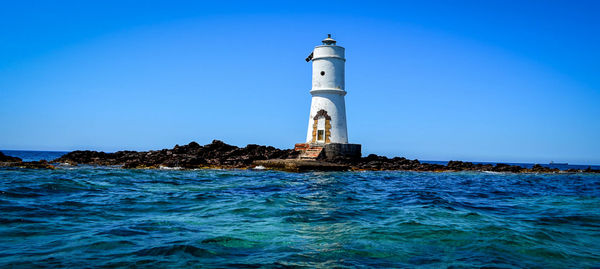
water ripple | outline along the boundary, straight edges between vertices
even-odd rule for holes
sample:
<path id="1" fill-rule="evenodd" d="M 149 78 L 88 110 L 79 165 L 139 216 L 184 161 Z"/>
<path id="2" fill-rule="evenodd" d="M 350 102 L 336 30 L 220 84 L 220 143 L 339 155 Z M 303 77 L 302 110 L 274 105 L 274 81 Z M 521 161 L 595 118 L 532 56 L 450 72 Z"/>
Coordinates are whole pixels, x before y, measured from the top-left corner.
<path id="1" fill-rule="evenodd" d="M 48 171 L 0 169 L 0 267 L 87 267 L 91 265 L 106 267 L 254 267 L 258 268 L 371 267 L 600 267 L 600 208 L 600 176 L 584 174 L 525 174 L 384 172 L 288 173 L 270 171 L 216 170 L 127 170 L 105 167 L 86 166 Z"/>

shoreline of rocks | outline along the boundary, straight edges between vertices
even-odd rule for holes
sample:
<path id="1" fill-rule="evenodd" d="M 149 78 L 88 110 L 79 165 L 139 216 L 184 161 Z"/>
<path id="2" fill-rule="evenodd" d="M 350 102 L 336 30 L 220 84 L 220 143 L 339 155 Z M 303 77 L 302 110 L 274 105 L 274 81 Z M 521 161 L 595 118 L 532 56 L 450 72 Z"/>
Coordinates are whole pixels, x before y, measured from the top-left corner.
<path id="1" fill-rule="evenodd" d="M 45 160 L 36 161 L 28 162 L 23 162 L 21 158 L 6 155 L 1 152 L 0 153 L 0 167 L 14 167 L 21 168 L 44 169 L 54 169 L 55 167 Z"/>
<path id="2" fill-rule="evenodd" d="M 112 153 L 93 151 L 72 151 L 52 161 L 43 160 L 32 162 L 23 162 L 20 158 L 3 155 L 0 151 L 0 166 L 11 167 L 55 169 L 54 164 L 81 165 L 117 166 L 126 169 L 147 169 L 170 168 L 195 169 L 250 169 L 260 165 L 269 169 L 300 172 L 305 171 L 377 171 L 386 170 L 436 172 L 478 171 L 485 172 L 536 173 L 600 173 L 596 168 L 560 170 L 556 168 L 549 168 L 536 164 L 531 168 L 499 163 L 495 165 L 456 161 L 450 161 L 445 165 L 439 164 L 423 163 L 418 160 L 410 160 L 403 157 L 390 158 L 373 154 L 359 158 L 337 157 L 329 159 L 322 157 L 310 161 L 298 159 L 300 152 L 289 149 L 280 149 L 270 146 L 250 144 L 243 148 L 227 144 L 218 140 L 214 140 L 209 144 L 202 146 L 195 142 L 169 149 L 146 151 L 120 151 Z"/>

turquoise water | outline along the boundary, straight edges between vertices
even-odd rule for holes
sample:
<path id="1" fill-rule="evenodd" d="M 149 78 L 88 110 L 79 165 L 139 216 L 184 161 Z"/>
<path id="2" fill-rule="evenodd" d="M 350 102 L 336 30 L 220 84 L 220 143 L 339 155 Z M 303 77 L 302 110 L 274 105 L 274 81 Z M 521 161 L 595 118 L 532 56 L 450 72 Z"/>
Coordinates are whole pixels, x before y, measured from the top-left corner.
<path id="1" fill-rule="evenodd" d="M 519 174 L 384 172 L 291 173 L 267 171 L 246 171 L 206 170 L 188 171 L 166 170 L 128 170 L 92 167 L 78 167 L 52 170 L 0 168 L 0 267 L 193 267 L 308 267 L 443 267 L 544 267 L 555 268 L 600 266 L 600 175 L 584 174 Z"/>

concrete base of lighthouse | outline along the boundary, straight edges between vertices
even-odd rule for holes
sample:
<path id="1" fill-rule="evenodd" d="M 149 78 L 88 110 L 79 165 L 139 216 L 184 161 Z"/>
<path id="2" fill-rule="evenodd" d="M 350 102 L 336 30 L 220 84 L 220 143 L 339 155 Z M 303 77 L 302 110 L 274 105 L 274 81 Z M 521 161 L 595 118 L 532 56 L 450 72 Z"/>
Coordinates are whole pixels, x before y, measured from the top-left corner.
<path id="1" fill-rule="evenodd" d="M 302 152 L 299 156 L 300 159 L 333 159 L 337 157 L 356 158 L 361 158 L 361 144 L 335 143 L 324 144 L 312 143 L 299 143 L 295 144 L 294 150 Z"/>
<path id="2" fill-rule="evenodd" d="M 332 159 L 336 157 L 340 157 L 359 158 L 361 157 L 361 144 L 352 144 L 344 143 L 346 144 L 338 143 L 331 143 L 325 145 L 324 150 L 324 157 L 328 159 Z"/>
<path id="3" fill-rule="evenodd" d="M 315 171 L 347 171 L 351 169 L 351 165 L 333 161 L 336 157 L 357 158 L 361 157 L 361 144 L 335 143 L 321 144 L 317 143 L 297 143 L 293 149 L 300 152 L 298 159 L 278 159 L 260 160 L 254 161 L 254 165 L 265 167 L 263 168 L 294 172 Z"/>

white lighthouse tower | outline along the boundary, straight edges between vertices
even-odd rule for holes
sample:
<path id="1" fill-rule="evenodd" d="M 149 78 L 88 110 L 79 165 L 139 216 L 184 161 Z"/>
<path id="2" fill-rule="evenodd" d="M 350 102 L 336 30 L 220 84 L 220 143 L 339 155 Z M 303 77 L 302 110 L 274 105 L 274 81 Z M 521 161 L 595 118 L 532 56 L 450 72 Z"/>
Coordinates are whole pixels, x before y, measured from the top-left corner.
<path id="1" fill-rule="evenodd" d="M 344 156 L 360 156 L 360 145 L 356 144 L 348 144 L 348 138 L 346 116 L 345 97 L 346 93 L 345 88 L 345 47 L 337 46 L 335 41 L 329 33 L 328 37 L 322 40 L 322 44 L 315 47 L 313 51 L 305 61 L 312 61 L 312 88 L 310 92 L 312 98 L 307 130 L 306 143 L 296 145 L 296 149 L 305 152 L 304 157 L 317 157 L 313 155 L 320 155 L 323 148 L 328 158 L 341 155 Z"/>
<path id="2" fill-rule="evenodd" d="M 342 143 L 348 143 L 345 103 L 345 48 L 336 45 L 336 41 L 329 36 L 322 41 L 322 45 L 316 46 L 308 60 L 312 60 L 312 87 L 311 92 L 312 98 L 306 142 L 315 144 Z"/>

